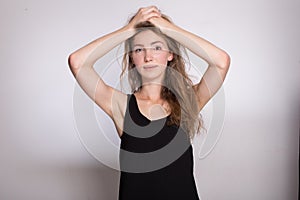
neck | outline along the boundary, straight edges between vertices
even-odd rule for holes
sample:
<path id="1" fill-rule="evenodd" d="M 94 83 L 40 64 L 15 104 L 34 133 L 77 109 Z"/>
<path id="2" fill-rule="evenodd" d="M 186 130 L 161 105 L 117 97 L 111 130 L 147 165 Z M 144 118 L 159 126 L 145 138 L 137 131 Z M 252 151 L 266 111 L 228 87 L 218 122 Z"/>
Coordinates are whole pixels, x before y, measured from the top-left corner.
<path id="1" fill-rule="evenodd" d="M 162 86 L 160 84 L 152 83 L 146 83 L 148 84 L 143 84 L 142 89 L 141 87 L 140 93 L 143 98 L 145 98 L 153 100 L 157 100 L 161 98 L 161 92 Z"/>

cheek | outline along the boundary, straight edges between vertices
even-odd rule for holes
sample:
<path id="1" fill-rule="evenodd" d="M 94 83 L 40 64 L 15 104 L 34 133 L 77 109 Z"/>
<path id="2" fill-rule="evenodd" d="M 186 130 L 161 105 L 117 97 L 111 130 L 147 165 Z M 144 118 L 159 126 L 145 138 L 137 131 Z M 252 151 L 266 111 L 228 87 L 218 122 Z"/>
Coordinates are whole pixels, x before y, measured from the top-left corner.
<path id="1" fill-rule="evenodd" d="M 133 63 L 136 65 L 140 65 L 138 64 L 142 63 L 143 58 L 141 57 L 143 56 L 134 56 L 134 54 L 131 58 Z"/>
<path id="2" fill-rule="evenodd" d="M 159 54 L 156 58 L 157 61 L 161 64 L 166 64 L 168 61 L 168 56 L 170 55 L 164 54 L 160 55 Z"/>

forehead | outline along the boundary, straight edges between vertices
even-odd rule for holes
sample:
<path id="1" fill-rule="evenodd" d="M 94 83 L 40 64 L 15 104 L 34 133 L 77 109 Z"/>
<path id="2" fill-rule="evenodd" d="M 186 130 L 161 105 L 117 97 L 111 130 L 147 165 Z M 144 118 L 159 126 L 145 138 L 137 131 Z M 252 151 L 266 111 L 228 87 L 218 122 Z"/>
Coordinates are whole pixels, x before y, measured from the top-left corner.
<path id="1" fill-rule="evenodd" d="M 139 33 L 134 37 L 133 41 L 133 45 L 137 45 L 138 44 L 143 45 L 145 46 L 150 45 L 154 42 L 160 41 L 161 42 L 166 45 L 167 44 L 164 38 L 161 36 L 157 34 L 150 30 L 146 30 Z"/>

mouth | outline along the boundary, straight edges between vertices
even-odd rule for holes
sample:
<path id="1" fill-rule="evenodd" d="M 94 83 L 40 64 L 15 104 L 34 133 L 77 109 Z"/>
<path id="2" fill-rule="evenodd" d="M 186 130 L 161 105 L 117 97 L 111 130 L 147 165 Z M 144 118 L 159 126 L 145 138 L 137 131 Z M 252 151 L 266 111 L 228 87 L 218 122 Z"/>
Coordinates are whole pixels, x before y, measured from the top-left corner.
<path id="1" fill-rule="evenodd" d="M 149 70 L 153 69 L 159 66 L 157 65 L 147 65 L 142 67 L 144 68 L 142 69 Z"/>

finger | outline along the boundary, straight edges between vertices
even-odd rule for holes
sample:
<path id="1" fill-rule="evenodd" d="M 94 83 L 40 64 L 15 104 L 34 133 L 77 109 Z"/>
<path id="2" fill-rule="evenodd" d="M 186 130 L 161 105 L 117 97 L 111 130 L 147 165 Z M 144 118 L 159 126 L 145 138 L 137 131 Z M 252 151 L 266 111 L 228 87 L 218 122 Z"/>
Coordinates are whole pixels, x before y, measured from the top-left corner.
<path id="1" fill-rule="evenodd" d="M 145 7 L 145 9 L 154 9 L 158 10 L 159 9 L 155 6 L 153 5 L 151 6 Z"/>
<path id="2" fill-rule="evenodd" d="M 162 16 L 158 13 L 150 12 L 152 13 L 147 14 L 149 15 L 144 16 L 146 21 L 148 21 L 153 18 L 157 18 Z"/>
<path id="3" fill-rule="evenodd" d="M 152 12 L 159 13 L 160 13 L 159 9 L 155 6 L 149 6 L 151 7 L 146 7 L 143 11 L 144 14 L 148 14 Z"/>
<path id="4" fill-rule="evenodd" d="M 156 17 L 160 17 L 161 15 L 161 14 L 158 10 L 156 6 L 150 6 L 148 7 L 140 8 L 137 14 L 136 13 L 136 17 L 137 21 L 148 21 L 152 18 Z"/>

